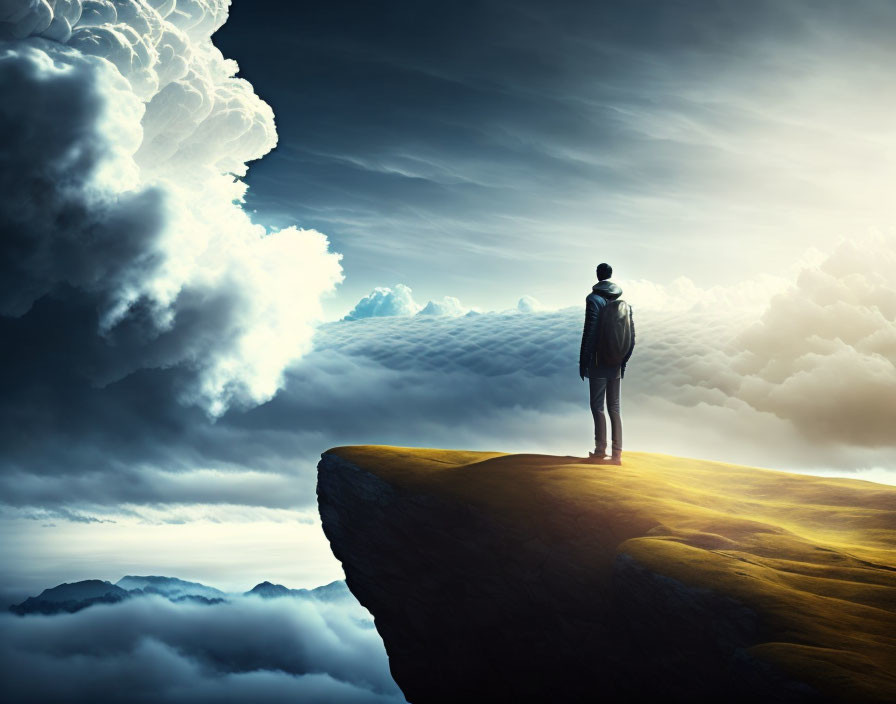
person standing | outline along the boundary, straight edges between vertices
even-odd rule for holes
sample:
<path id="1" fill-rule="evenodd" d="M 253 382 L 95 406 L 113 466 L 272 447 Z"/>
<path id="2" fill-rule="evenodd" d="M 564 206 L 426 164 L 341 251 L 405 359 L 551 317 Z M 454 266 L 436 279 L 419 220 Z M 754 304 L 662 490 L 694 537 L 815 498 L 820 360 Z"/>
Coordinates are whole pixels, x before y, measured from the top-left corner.
<path id="1" fill-rule="evenodd" d="M 631 307 L 621 299 L 622 289 L 610 279 L 614 270 L 608 263 L 601 263 L 596 270 L 598 281 L 586 298 L 585 318 L 579 358 L 579 374 L 581 379 L 589 378 L 590 403 L 595 429 L 595 452 L 589 452 L 589 461 L 593 463 L 621 465 L 622 443 L 621 399 L 621 381 L 624 376 L 626 365 L 634 349 L 635 333 Z M 604 411 L 605 400 L 610 419 L 612 435 L 612 455 L 606 458 L 607 440 L 607 426 Z"/>

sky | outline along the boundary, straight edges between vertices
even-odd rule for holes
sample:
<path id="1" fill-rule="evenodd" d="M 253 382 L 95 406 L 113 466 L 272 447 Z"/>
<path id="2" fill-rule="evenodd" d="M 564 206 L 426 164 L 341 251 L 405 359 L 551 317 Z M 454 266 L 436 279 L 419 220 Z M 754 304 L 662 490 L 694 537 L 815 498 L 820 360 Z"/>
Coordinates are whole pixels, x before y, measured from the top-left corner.
<path id="1" fill-rule="evenodd" d="M 622 277 L 668 284 L 681 275 L 704 286 L 738 282 L 764 274 L 781 275 L 811 247 L 829 251 L 838 240 L 893 225 L 893 207 L 887 186 L 894 167 L 889 33 L 896 12 L 889 2 L 596 2 L 326 3 L 297 9 L 287 22 L 278 3 L 234 3 L 230 21 L 213 38 L 275 110 L 281 145 L 250 170 L 248 204 L 268 224 L 300 222 L 326 232 L 342 259 L 346 279 L 326 309 L 335 317 L 376 286 L 409 285 L 423 300 L 452 295 L 487 308 L 510 307 L 525 292 L 554 307 L 579 304 L 597 262 L 610 261 Z"/>
<path id="2" fill-rule="evenodd" d="M 593 446 L 586 388 L 576 373 L 584 304 L 598 262 L 607 261 L 634 312 L 636 347 L 623 380 L 624 447 L 764 467 L 896 484 L 896 216 L 889 191 L 896 157 L 891 69 L 896 7 L 887 2 L 521 2 L 283 4 L 261 1 L 48 2 L 0 0 L 0 232 L 0 527 L 0 595 L 7 604 L 64 581 L 161 573 L 240 592 L 263 580 L 309 588 L 343 576 L 320 530 L 315 497 L 316 461 L 329 446 L 367 443 L 582 455 Z M 182 671 L 189 702 L 216 697 L 226 672 L 210 675 L 191 655 Z M 315 685 L 252 680 L 240 685 L 275 702 L 286 687 Z M 351 633 L 334 641 L 331 673 L 342 687 L 340 657 L 355 654 Z M 28 665 L 40 669 L 55 657 L 63 679 L 75 677 L 69 658 L 49 649 Z M 109 683 L 129 676 L 115 665 L 140 639 L 110 651 Z M 151 632 L 146 642 L 168 644 L 146 662 L 164 662 L 177 637 Z M 23 626 L 3 625 L 19 643 L 40 638 Z M 25 666 L 5 650 L 0 665 L 15 672 Z M 357 701 L 395 694 L 379 685 Z"/>

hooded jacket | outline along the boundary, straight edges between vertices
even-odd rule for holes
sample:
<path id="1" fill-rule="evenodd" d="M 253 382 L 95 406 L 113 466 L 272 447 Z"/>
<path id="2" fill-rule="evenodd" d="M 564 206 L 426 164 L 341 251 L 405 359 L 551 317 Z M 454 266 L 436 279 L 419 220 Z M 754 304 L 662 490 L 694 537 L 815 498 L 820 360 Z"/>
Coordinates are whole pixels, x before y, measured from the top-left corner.
<path id="1" fill-rule="evenodd" d="M 632 313 L 630 308 L 632 335 L 631 346 L 623 361 L 619 367 L 599 367 L 595 365 L 594 353 L 597 347 L 599 332 L 600 312 L 606 306 L 608 301 L 618 299 L 622 294 L 622 289 L 616 284 L 608 280 L 598 282 L 592 287 L 592 291 L 586 298 L 586 306 L 584 326 L 580 349 L 579 372 L 581 377 L 589 377 L 593 374 L 599 377 L 615 378 L 617 369 L 620 371 L 620 376 L 624 377 L 625 366 L 633 351 L 635 340 L 635 332 Z"/>

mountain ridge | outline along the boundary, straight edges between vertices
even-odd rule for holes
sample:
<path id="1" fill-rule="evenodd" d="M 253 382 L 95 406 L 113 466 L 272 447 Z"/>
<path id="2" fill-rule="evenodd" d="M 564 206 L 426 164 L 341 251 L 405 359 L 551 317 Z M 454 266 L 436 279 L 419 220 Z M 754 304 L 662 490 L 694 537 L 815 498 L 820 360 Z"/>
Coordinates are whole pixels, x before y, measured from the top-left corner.
<path id="1" fill-rule="evenodd" d="M 114 604 L 134 598 L 153 595 L 162 597 L 174 603 L 190 602 L 205 605 L 227 603 L 232 597 L 261 596 L 268 598 L 308 598 L 323 601 L 334 601 L 351 596 L 341 579 L 336 581 L 310 589 L 292 589 L 266 581 L 260 583 L 248 591 L 236 593 L 228 593 L 198 582 L 192 582 L 173 577 L 125 575 L 114 584 L 106 580 L 89 579 L 71 583 L 64 583 L 45 589 L 38 595 L 29 597 L 20 603 L 7 606 L 9 611 L 20 616 L 38 613 L 46 615 L 61 613 L 73 613 L 97 604 Z"/>

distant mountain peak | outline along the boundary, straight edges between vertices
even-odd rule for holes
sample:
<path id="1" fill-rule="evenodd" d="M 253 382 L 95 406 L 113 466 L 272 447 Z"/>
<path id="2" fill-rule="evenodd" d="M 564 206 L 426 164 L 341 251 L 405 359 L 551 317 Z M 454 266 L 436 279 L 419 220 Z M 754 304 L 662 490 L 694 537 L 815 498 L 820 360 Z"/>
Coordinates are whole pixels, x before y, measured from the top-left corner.
<path id="1" fill-rule="evenodd" d="M 65 583 L 43 590 L 39 595 L 30 597 L 19 604 L 9 605 L 9 611 L 21 615 L 36 613 L 46 614 L 73 613 L 98 603 L 117 603 L 131 598 L 153 595 L 165 598 L 174 603 L 188 602 L 207 605 L 226 603 L 230 595 L 213 587 L 172 577 L 156 575 L 127 575 L 114 584 L 106 580 L 91 579 L 70 583 Z M 325 601 L 335 601 L 350 597 L 350 593 L 342 580 L 312 589 L 293 589 L 265 580 L 243 594 L 267 599 L 283 597 L 302 597 Z"/>
<path id="2" fill-rule="evenodd" d="M 148 575 L 144 576 L 136 575 L 128 575 L 121 578 L 116 584 L 120 586 L 123 583 L 137 582 L 159 586 L 167 585 L 168 586 L 176 585 L 182 587 L 198 588 L 211 590 L 223 594 L 220 590 L 198 582 L 189 581 L 174 577 L 155 575 Z"/>
<path id="3" fill-rule="evenodd" d="M 266 580 L 258 584 L 250 590 L 244 593 L 247 595 L 254 595 L 269 598 L 292 595 L 298 591 L 307 591 L 305 590 L 295 590 L 287 588 L 284 585 L 276 584 Z"/>
<path id="4" fill-rule="evenodd" d="M 250 596 L 258 596 L 265 599 L 284 597 L 310 598 L 322 601 L 334 601 L 350 597 L 350 593 L 343 580 L 339 580 L 311 589 L 293 589 L 265 580 L 243 594 Z"/>
<path id="5" fill-rule="evenodd" d="M 108 581 L 96 579 L 89 579 L 71 583 L 63 583 L 52 588 L 44 589 L 37 597 L 30 597 L 18 605 L 9 606 L 9 610 L 20 615 L 28 613 L 41 613 L 45 614 L 63 612 L 73 613 L 96 603 L 116 603 L 130 597 L 130 592 Z"/>
<path id="6" fill-rule="evenodd" d="M 146 576 L 128 575 L 119 580 L 116 585 L 129 591 L 140 590 L 145 593 L 153 593 L 168 597 L 199 596 L 212 599 L 219 599 L 227 596 L 221 590 L 196 582 L 188 581 L 172 577 L 153 575 Z"/>
<path id="7" fill-rule="evenodd" d="M 65 583 L 43 590 L 38 598 L 48 601 L 64 601 L 76 598 L 87 598 L 99 596 L 109 593 L 114 593 L 126 591 L 108 581 L 96 579 L 89 579 L 71 583 Z"/>

